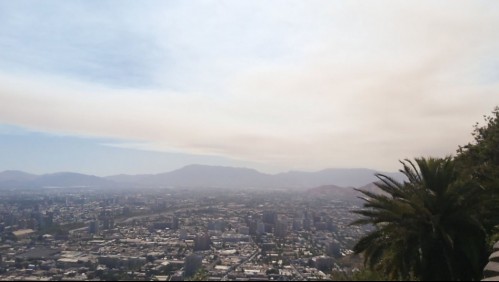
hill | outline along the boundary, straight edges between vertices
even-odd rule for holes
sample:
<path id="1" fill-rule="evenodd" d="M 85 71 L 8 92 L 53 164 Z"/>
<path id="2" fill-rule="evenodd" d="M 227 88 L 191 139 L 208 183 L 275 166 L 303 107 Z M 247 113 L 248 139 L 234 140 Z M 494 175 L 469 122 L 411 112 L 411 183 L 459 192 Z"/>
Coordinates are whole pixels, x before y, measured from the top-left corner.
<path id="1" fill-rule="evenodd" d="M 123 174 L 105 177 L 96 176 L 70 172 L 64 172 L 40 175 L 36 175 L 18 171 L 5 171 L 0 173 L 0 187 L 125 187 L 187 187 L 248 188 L 262 189 L 273 188 L 281 188 L 304 189 L 328 185 L 333 185 L 345 187 L 361 187 L 377 180 L 375 176 L 376 171 L 368 169 L 328 169 L 316 172 L 306 172 L 294 171 L 276 174 L 265 174 L 253 169 L 246 168 L 199 165 L 190 165 L 170 172 L 155 174 L 129 175 Z M 386 173 L 391 176 L 401 180 L 401 174 L 395 173 Z"/>

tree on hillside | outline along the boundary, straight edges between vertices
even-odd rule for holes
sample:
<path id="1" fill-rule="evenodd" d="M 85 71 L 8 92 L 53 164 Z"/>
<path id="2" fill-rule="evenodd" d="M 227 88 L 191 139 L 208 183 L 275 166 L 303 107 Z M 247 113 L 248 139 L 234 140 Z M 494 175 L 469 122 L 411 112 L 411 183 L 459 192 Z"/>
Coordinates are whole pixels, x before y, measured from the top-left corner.
<path id="1" fill-rule="evenodd" d="M 490 116 L 484 116 L 486 124 L 480 127 L 479 123 L 475 124 L 473 133 L 472 133 L 475 142 L 459 147 L 456 159 L 462 167 L 467 166 L 472 176 L 485 182 L 497 182 L 499 175 L 498 167 L 499 169 L 499 107 L 496 107 Z"/>
<path id="2" fill-rule="evenodd" d="M 458 177 L 458 171 L 450 158 L 419 158 L 413 162 L 409 160 L 402 162 L 404 168 L 400 170 L 408 179 L 402 183 L 382 174 L 376 175 L 379 180 L 376 185 L 387 194 L 378 194 L 359 190 L 365 196 L 363 208 L 354 212 L 363 216 L 352 224 L 370 224 L 374 227 L 373 231 L 360 239 L 354 247 L 355 252 L 364 254 L 365 264 L 372 269 L 380 272 L 392 279 L 403 280 L 415 279 L 422 280 L 479 280 L 482 276 L 482 270 L 486 260 L 485 232 L 479 218 L 480 204 L 479 193 L 476 193 L 480 188 L 471 181 L 465 181 Z"/>
<path id="3" fill-rule="evenodd" d="M 482 217 L 485 221 L 485 225 L 489 233 L 494 232 L 494 228 L 499 224 L 499 107 L 496 107 L 491 116 L 484 116 L 486 125 L 480 126 L 477 122 L 473 132 L 474 142 L 468 144 L 459 148 L 458 153 L 455 160 L 460 171 L 463 176 L 479 183 L 484 189 L 482 201 Z"/>

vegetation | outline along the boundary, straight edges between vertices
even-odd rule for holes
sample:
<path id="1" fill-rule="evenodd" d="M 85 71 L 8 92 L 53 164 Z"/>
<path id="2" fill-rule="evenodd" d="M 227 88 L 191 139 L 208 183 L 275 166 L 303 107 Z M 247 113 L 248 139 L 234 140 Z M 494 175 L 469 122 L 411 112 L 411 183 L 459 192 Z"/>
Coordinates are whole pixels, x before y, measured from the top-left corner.
<path id="1" fill-rule="evenodd" d="M 376 185 L 384 192 L 379 194 L 361 190 L 365 198 L 364 208 L 354 212 L 363 216 L 353 224 L 370 224 L 374 226 L 374 230 L 358 241 L 354 248 L 355 253 L 364 253 L 365 265 L 370 269 L 395 280 L 480 280 L 489 251 L 487 243 L 498 238 L 496 234 L 499 221 L 499 108 L 495 108 L 492 116 L 486 118 L 486 125 L 482 127 L 476 125 L 473 134 L 475 142 L 459 148 L 456 158 L 416 158 L 414 162 L 409 160 L 402 161 L 403 169 L 399 170 L 408 178 L 403 183 L 382 174 L 377 175 L 379 181 Z"/>
<path id="2" fill-rule="evenodd" d="M 186 280 L 189 281 L 206 281 L 208 277 L 208 273 L 205 268 L 201 268 L 190 278 Z"/>
<path id="3" fill-rule="evenodd" d="M 388 279 L 382 275 L 371 270 L 367 269 L 364 269 L 360 270 L 351 272 L 337 271 L 333 271 L 330 276 L 331 280 L 336 281 L 387 281 Z"/>
<path id="4" fill-rule="evenodd" d="M 474 137 L 474 142 L 458 148 L 458 154 L 455 160 L 460 169 L 463 176 L 476 182 L 483 188 L 484 192 L 481 200 L 482 206 L 482 217 L 488 234 L 491 238 L 491 242 L 499 241 L 499 229 L 497 225 L 499 224 L 499 107 L 496 107 L 491 116 L 484 116 L 486 124 L 482 127 L 477 123 L 472 134 Z"/>

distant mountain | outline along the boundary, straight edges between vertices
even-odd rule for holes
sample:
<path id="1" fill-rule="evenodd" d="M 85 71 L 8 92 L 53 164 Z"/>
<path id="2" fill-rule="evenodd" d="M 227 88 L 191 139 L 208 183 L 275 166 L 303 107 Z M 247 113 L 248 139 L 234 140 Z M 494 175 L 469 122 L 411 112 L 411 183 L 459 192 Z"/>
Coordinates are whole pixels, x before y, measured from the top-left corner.
<path id="1" fill-rule="evenodd" d="M 369 192 L 379 194 L 383 194 L 387 195 L 387 193 L 383 191 L 374 184 L 376 183 L 371 183 L 364 186 L 358 188 L 358 190 L 366 191 Z"/>
<path id="2" fill-rule="evenodd" d="M 38 175 L 31 174 L 24 172 L 20 171 L 8 170 L 10 171 L 6 171 L 0 172 L 0 182 L 15 181 L 27 181 L 35 179 Z"/>
<path id="3" fill-rule="evenodd" d="M 234 188 L 256 188 L 260 189 L 273 188 L 294 188 L 305 189 L 329 185 L 348 187 L 358 187 L 366 185 L 377 180 L 375 176 L 376 171 L 368 169 L 328 169 L 316 172 L 306 172 L 294 171 L 276 174 L 265 174 L 253 169 L 245 168 L 199 165 L 190 165 L 167 173 L 155 174 L 129 175 L 124 174 L 105 177 L 101 177 L 69 172 L 39 175 L 35 175 L 17 171 L 6 171 L 0 173 L 0 188 L 8 186 L 17 187 L 108 187 L 201 187 Z M 399 173 L 384 173 L 400 180 L 403 176 Z"/>
<path id="4" fill-rule="evenodd" d="M 375 176 L 377 171 L 361 168 L 359 169 L 327 169 L 316 172 L 290 172 L 278 174 L 275 177 L 284 185 L 293 185 L 297 187 L 306 187 L 306 188 L 332 184 L 344 187 L 359 187 L 379 180 Z M 402 175 L 399 173 L 386 173 L 382 173 L 397 179 L 402 179 Z"/>
<path id="5" fill-rule="evenodd" d="M 33 180 L 38 176 L 36 175 L 27 173 L 20 171 L 15 171 L 12 170 L 8 171 L 0 172 L 0 187 L 18 187 L 22 186 L 26 183 Z"/>
<path id="6" fill-rule="evenodd" d="M 29 187 L 33 188 L 40 187 L 101 187 L 114 185 L 114 182 L 111 181 L 104 178 L 82 174 L 69 172 L 64 172 L 51 174 L 37 175 L 27 173 L 19 171 L 5 171 L 0 173 L 0 188 L 6 188 L 10 187 L 14 188 L 23 187 L 27 188 Z"/>
<path id="7" fill-rule="evenodd" d="M 272 175 L 259 172 L 253 169 L 217 166 L 195 165 L 190 165 L 170 172 L 152 175 L 139 175 L 135 176 L 127 175 L 120 175 L 107 177 L 107 179 L 122 183 L 137 184 L 142 184 L 152 186 L 171 186 L 194 187 L 246 188 L 307 188 L 328 185 L 348 186 L 359 187 L 377 181 L 375 175 L 376 171 L 368 169 L 328 169 L 316 172 L 306 172 L 294 171 Z M 397 179 L 402 179 L 401 173 L 384 173 Z"/>
<path id="8" fill-rule="evenodd" d="M 210 187 L 221 187 L 225 188 L 238 187 L 269 187 L 274 186 L 271 182 L 271 176 L 266 174 L 261 173 L 253 169 L 215 166 L 195 165 L 190 165 L 171 172 L 151 176 L 148 178 L 143 179 L 144 183 L 152 185 L 165 184 L 171 186 Z"/>
<path id="9" fill-rule="evenodd" d="M 38 177 L 31 182 L 32 186 L 48 187 L 52 186 L 53 187 L 94 187 L 109 186 L 115 184 L 111 181 L 100 177 L 82 174 L 69 172 L 60 172 L 62 173 L 46 174 Z"/>

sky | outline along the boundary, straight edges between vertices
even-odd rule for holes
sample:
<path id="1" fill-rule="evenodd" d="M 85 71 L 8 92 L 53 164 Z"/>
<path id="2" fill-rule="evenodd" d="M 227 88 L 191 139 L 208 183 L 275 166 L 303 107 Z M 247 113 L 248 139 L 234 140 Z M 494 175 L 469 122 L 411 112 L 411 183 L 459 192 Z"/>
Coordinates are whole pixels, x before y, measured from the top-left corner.
<path id="1" fill-rule="evenodd" d="M 313 0 L 169 1 L 16 1 L 0 1 L 0 171 L 14 169 L 37 173 L 73 171 L 97 175 L 155 173 L 170 171 L 188 164 L 199 164 L 248 167 L 271 173 L 292 170 L 314 171 L 329 168 L 368 168 L 384 171 L 399 170 L 401 159 L 423 156 L 441 157 L 454 154 L 459 146 L 472 141 L 473 125 L 499 105 L 499 1 L 317 1 Z"/>

